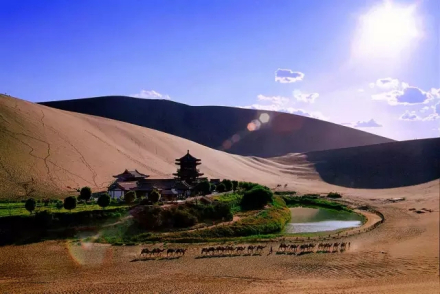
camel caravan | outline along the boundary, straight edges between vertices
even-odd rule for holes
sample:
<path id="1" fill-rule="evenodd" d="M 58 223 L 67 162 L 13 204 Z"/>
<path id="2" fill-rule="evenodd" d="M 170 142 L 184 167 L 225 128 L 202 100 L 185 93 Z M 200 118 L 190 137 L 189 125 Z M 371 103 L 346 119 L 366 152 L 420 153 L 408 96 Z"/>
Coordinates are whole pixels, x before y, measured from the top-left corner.
<path id="1" fill-rule="evenodd" d="M 342 252 L 350 248 L 350 242 L 337 242 L 335 243 L 320 243 L 316 244 L 312 243 L 308 244 L 289 244 L 281 243 L 278 249 L 277 254 L 287 253 L 300 255 L 306 253 L 316 253 L 320 252 L 327 253 Z"/>
<path id="2" fill-rule="evenodd" d="M 155 248 L 151 250 L 147 248 L 143 248 L 141 252 L 140 256 L 146 256 L 151 258 L 154 257 L 162 257 L 162 253 L 166 251 L 166 257 L 177 257 L 184 256 L 187 250 L 188 249 L 182 248 L 173 249 L 171 248 L 167 249 Z"/>
<path id="3" fill-rule="evenodd" d="M 334 243 L 325 243 L 291 244 L 281 243 L 277 249 L 276 254 L 282 254 L 299 255 L 309 253 L 342 253 L 350 248 L 350 242 L 336 242 Z M 245 255 L 262 255 L 264 250 L 268 246 L 259 245 L 237 246 L 225 245 L 227 246 L 217 246 L 203 247 L 200 253 L 200 257 L 215 257 Z M 145 248 L 141 250 L 141 257 L 145 256 L 148 258 L 152 258 L 163 257 L 162 254 L 165 253 L 167 258 L 178 258 L 185 255 L 187 248 L 180 248 L 172 249 L 174 248 L 165 249 L 157 248 L 151 249 Z M 274 251 L 271 245 L 268 255 L 272 254 Z"/>

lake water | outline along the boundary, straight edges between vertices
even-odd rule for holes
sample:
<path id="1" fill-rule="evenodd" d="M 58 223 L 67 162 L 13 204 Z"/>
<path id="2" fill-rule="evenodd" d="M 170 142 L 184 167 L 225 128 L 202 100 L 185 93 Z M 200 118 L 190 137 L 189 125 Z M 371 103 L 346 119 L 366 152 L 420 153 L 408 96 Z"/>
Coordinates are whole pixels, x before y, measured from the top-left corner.
<path id="1" fill-rule="evenodd" d="M 297 207 L 293 208 L 290 208 L 292 216 L 291 221 L 286 225 L 285 230 L 286 233 L 300 233 L 315 232 L 332 231 L 347 228 L 358 227 L 362 225 L 362 218 L 358 214 L 354 213 L 324 209 L 310 208 Z"/>

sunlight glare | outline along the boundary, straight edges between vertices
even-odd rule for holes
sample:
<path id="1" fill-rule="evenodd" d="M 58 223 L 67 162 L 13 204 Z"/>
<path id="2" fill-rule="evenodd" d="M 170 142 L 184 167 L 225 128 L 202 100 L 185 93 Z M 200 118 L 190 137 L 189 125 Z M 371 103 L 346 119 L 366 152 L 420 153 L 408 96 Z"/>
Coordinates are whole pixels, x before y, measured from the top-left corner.
<path id="1" fill-rule="evenodd" d="M 356 39 L 354 48 L 356 55 L 385 57 L 398 55 L 405 47 L 409 46 L 414 39 L 421 36 L 417 24 L 415 14 L 415 5 L 403 7 L 394 5 L 391 1 L 387 1 L 381 5 L 372 9 L 366 14 L 360 17 L 360 26 L 357 39 Z"/>

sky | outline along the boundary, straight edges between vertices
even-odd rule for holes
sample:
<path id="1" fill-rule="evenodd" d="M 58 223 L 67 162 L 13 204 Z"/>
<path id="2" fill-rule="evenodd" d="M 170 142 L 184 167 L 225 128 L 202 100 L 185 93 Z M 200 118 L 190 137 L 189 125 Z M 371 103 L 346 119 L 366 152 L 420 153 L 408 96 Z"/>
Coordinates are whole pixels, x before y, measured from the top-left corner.
<path id="1" fill-rule="evenodd" d="M 74 1 L 0 0 L 0 92 L 33 102 L 51 101 L 110 95 L 124 95 L 148 99 L 167 99 L 191 105 L 218 105 L 280 111 L 317 118 L 398 140 L 440 137 L 440 1 L 436 0 L 366 0 L 362 1 L 346 0 L 209 0 L 142 1 L 138 0 Z"/>

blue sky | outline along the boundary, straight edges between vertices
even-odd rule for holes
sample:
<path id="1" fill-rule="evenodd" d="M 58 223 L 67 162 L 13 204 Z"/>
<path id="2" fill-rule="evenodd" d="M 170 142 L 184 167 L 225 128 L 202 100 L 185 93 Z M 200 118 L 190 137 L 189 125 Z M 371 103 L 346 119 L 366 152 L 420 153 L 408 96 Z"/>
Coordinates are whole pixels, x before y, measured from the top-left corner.
<path id="1" fill-rule="evenodd" d="M 399 140 L 440 136 L 440 62 L 439 2 L 435 0 L 413 1 L 392 1 L 390 9 L 384 11 L 385 1 L 317 0 L 260 1 L 256 0 L 120 1 L 109 0 L 69 1 L 0 0 L 0 34 L 2 41 L 0 48 L 0 92 L 35 102 L 109 95 L 128 95 L 146 98 L 164 98 L 192 105 L 224 105 L 283 111 L 319 118 Z"/>

